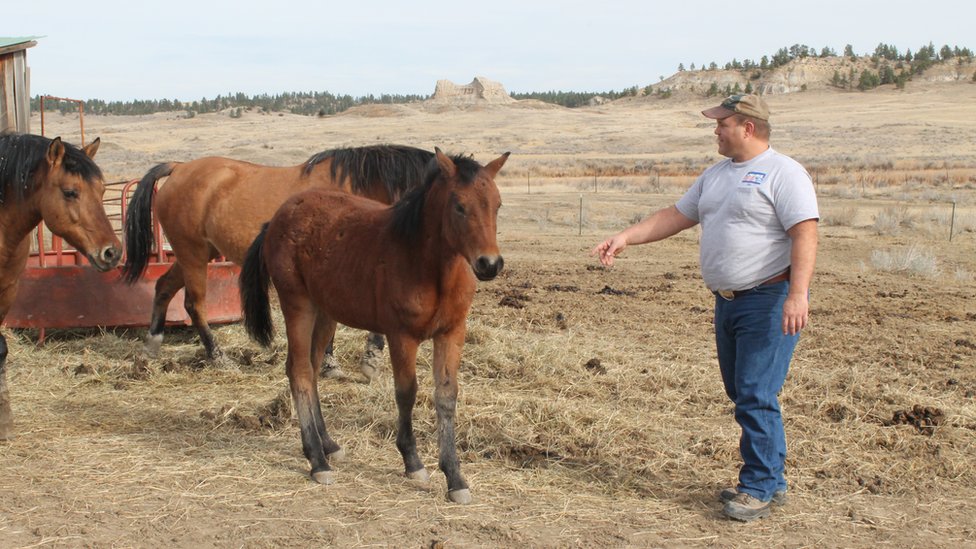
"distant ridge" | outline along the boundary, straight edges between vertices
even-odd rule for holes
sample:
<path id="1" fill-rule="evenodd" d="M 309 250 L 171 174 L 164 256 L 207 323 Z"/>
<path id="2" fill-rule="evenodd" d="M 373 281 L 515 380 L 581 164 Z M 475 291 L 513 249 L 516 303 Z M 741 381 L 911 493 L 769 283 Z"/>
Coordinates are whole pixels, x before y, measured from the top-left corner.
<path id="1" fill-rule="evenodd" d="M 848 89 L 857 89 L 861 76 L 865 71 L 880 76 L 887 66 L 896 76 L 902 74 L 896 67 L 900 63 L 878 62 L 867 56 L 853 58 L 836 56 L 832 57 L 807 57 L 792 60 L 781 66 L 765 70 L 732 69 L 692 70 L 680 71 L 652 86 L 652 91 L 688 92 L 704 95 L 717 89 L 721 94 L 730 89 L 743 92 L 748 91 L 761 94 L 780 94 L 827 88 Z M 976 65 L 975 61 L 959 58 L 935 63 L 919 74 L 906 75 L 905 82 L 925 82 L 932 83 L 973 81 Z"/>

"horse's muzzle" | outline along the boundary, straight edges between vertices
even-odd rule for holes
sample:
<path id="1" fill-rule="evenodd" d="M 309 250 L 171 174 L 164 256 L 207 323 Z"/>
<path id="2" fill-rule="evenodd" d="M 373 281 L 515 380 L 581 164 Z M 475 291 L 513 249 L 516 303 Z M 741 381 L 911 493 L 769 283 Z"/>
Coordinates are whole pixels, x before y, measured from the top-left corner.
<path id="1" fill-rule="evenodd" d="M 89 254 L 88 258 L 93 266 L 101 272 L 105 272 L 113 268 L 118 264 L 122 257 L 122 251 L 120 247 L 114 245 L 110 245 L 99 250 L 97 255 Z"/>
<path id="2" fill-rule="evenodd" d="M 504 265 L 504 261 L 502 256 L 479 256 L 473 264 L 473 270 L 479 281 L 488 281 L 494 279 L 501 271 Z"/>

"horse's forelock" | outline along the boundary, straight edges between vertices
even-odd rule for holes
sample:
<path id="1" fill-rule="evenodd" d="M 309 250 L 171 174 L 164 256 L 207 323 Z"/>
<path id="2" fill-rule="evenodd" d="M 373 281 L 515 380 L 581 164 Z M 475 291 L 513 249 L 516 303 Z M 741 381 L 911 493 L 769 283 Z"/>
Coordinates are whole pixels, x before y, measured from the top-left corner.
<path id="1" fill-rule="evenodd" d="M 451 157 L 458 174 L 458 180 L 460 184 L 464 185 L 472 183 L 476 177 L 482 166 L 469 155 L 458 154 Z M 435 158 L 432 158 L 428 163 L 425 179 L 425 187 L 429 187 L 440 174 L 440 168 Z"/>
<path id="2" fill-rule="evenodd" d="M 462 184 L 468 184 L 474 181 L 482 166 L 471 157 L 469 156 L 458 155 L 451 158 L 452 159 L 458 171 L 459 179 Z"/>
<path id="3" fill-rule="evenodd" d="M 102 172 L 96 163 L 81 149 L 69 143 L 64 143 L 65 149 L 65 154 L 62 165 L 64 170 L 69 173 L 77 175 L 89 183 L 103 179 Z"/>

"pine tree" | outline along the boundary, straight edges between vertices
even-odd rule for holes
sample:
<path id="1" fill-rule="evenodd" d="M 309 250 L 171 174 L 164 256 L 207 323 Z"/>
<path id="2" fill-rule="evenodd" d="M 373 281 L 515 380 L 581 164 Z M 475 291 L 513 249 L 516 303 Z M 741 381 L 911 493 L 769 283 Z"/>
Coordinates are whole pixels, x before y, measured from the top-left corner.
<path id="1" fill-rule="evenodd" d="M 886 63 L 884 63 L 881 68 L 880 75 L 880 85 L 895 83 L 896 79 L 896 76 L 891 66 Z"/>

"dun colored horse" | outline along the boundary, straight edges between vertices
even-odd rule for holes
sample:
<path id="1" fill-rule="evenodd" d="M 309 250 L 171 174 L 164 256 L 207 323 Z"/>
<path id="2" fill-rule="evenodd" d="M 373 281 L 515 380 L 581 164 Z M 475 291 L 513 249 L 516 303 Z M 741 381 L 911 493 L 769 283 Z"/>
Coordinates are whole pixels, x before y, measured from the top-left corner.
<path id="1" fill-rule="evenodd" d="M 61 237 L 85 256 L 97 270 L 106 271 L 114 268 L 122 256 L 121 245 L 105 212 L 102 200 L 105 190 L 102 173 L 92 159 L 101 143 L 98 138 L 82 150 L 61 140 L 26 134 L 2 134 L 0 138 L 0 323 L 15 300 L 19 277 L 25 268 L 31 248 L 30 232 L 43 220 L 51 232 Z M 13 437 L 13 424 L 5 368 L 8 350 L 5 338 L 0 333 L 0 441 Z"/>
<path id="2" fill-rule="evenodd" d="M 270 167 L 219 157 L 200 158 L 186 163 L 163 163 L 152 168 L 140 181 L 130 202 L 126 227 L 126 258 L 123 277 L 134 283 L 146 269 L 153 245 L 151 213 L 154 205 L 156 215 L 177 259 L 157 282 L 145 348 L 152 357 L 158 355 L 162 341 L 167 309 L 175 294 L 185 286 L 185 308 L 202 341 L 209 359 L 220 358 L 221 352 L 207 323 L 206 304 L 207 263 L 220 255 L 240 266 L 247 250 L 262 226 L 289 196 L 312 187 L 339 189 L 388 204 L 396 200 L 408 189 L 420 184 L 428 161 L 434 156 L 431 152 L 406 146 L 380 145 L 375 146 L 329 150 L 314 155 L 301 165 L 289 167 Z M 382 335 L 370 334 L 361 365 L 362 372 L 371 379 L 383 348 Z M 155 191 L 157 182 L 164 177 L 169 179 Z M 330 365 L 335 365 L 329 345 L 328 356 Z"/>
<path id="3" fill-rule="evenodd" d="M 342 457 L 340 446 L 328 435 L 321 411 L 316 380 L 318 365 L 338 323 L 385 334 L 389 344 L 399 416 L 396 443 L 404 462 L 407 476 L 423 481 L 430 478 L 417 452 L 412 425 L 412 412 L 417 394 L 416 359 L 419 343 L 433 338 L 434 399 L 438 423 L 439 467 L 446 474 L 449 499 L 459 503 L 470 502 L 469 488 L 462 477 L 455 447 L 455 416 L 460 356 L 466 333 L 466 319 L 478 280 L 492 280 L 504 266 L 496 241 L 497 213 L 502 199 L 493 179 L 508 158 L 508 152 L 483 167 L 469 157 L 448 157 L 437 149 L 423 186 L 411 191 L 391 208 L 355 196 L 318 189 L 306 191 L 287 200 L 251 245 L 240 278 L 245 326 L 252 337 L 266 346 L 273 340 L 268 281 L 274 282 L 285 321 L 288 344 L 286 369 L 299 422 L 304 453 L 311 465 L 311 478 L 325 485 L 335 481 L 328 460 Z"/>

